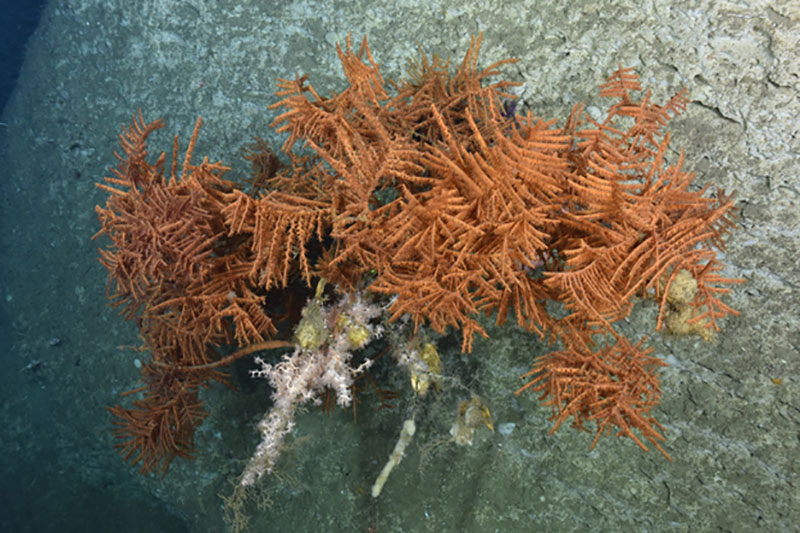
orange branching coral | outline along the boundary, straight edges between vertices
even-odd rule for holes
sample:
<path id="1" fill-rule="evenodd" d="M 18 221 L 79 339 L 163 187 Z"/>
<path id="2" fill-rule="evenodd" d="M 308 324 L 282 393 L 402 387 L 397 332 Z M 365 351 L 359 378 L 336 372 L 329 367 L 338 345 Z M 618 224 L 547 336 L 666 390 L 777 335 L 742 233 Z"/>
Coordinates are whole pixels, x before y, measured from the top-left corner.
<path id="1" fill-rule="evenodd" d="M 164 125 L 162 121 L 145 123 L 140 113 L 120 137 L 119 164 L 99 187 L 111 193 L 105 207 L 96 207 L 102 228 L 98 234 L 108 235 L 112 244 L 100 252 L 101 262 L 109 272 L 109 297 L 128 319 L 136 320 L 146 349 L 151 352 L 151 361 L 142 368 L 143 387 L 132 392 L 143 392 L 145 398 L 135 401 L 133 410 L 118 406 L 112 409 L 123 454 L 135 464 L 141 462 L 141 471 L 166 470 L 174 456 L 191 456 L 193 432 L 206 415 L 198 398 L 198 389 L 212 379 L 224 382 L 225 376 L 217 369 L 222 363 L 212 346 L 235 342 L 241 346 L 262 341 L 275 330 L 264 309 L 264 298 L 248 281 L 251 268 L 250 247 L 226 236 L 227 231 L 220 213 L 222 198 L 233 190 L 233 184 L 222 177 L 228 168 L 204 159 L 199 166 L 190 161 L 201 123 L 198 118 L 179 176 L 177 169 L 178 141 L 175 137 L 171 170 L 166 174 L 164 153 L 152 164 L 147 161 L 147 137 Z"/>
<path id="2" fill-rule="evenodd" d="M 377 276 L 368 289 L 398 296 L 389 310 L 393 317 L 409 313 L 417 324 L 425 322 L 441 332 L 450 325 L 462 329 L 464 350 L 470 349 L 473 332 L 484 333 L 475 319 L 477 311 L 508 304 L 513 293 L 519 296 L 514 305 L 528 309 L 537 319 L 545 317 L 537 297 L 542 297 L 521 266 L 535 267 L 537 257 L 547 249 L 537 225 L 549 223 L 550 196 L 558 187 L 555 179 L 541 171 L 568 165 L 562 154 L 569 138 L 538 123 L 522 135 L 506 136 L 514 120 L 504 116 L 499 102 L 513 82 L 484 83 L 502 62 L 479 71 L 476 66 L 480 39 L 476 39 L 455 75 L 451 79 L 439 61 L 415 63 L 411 80 L 398 85 L 397 95 L 392 98 L 364 40 L 358 53 L 338 49 L 350 87 L 330 98 L 321 98 L 304 77 L 281 81 L 280 101 L 272 107 L 285 109 L 275 120 L 277 131 L 290 133 L 283 149 L 297 160 L 291 149 L 299 139 L 314 150 L 320 160 L 292 177 L 302 183 L 317 184 L 303 188 L 310 194 L 293 194 L 293 201 L 323 202 L 312 209 L 323 217 L 314 227 L 330 226 L 329 236 L 334 242 L 323 275 L 338 283 L 353 284 L 353 279 L 339 279 L 342 272 L 355 277 L 371 271 Z M 526 157 L 541 164 L 537 169 L 522 164 Z M 345 262 L 349 268 L 335 268 Z"/>
<path id="3" fill-rule="evenodd" d="M 601 87 L 601 96 L 612 100 L 604 119 L 596 121 L 577 105 L 562 127 L 529 114 L 516 116 L 505 106 L 514 83 L 496 78 L 504 61 L 478 69 L 481 38 L 476 37 L 453 75 L 438 57 L 410 61 L 408 80 L 385 81 L 364 39 L 356 52 L 349 41 L 337 50 L 348 84 L 342 92 L 323 98 L 305 76 L 278 80 L 275 131 L 288 135 L 281 149 L 289 163 L 283 167 L 260 139 L 245 155 L 255 166 L 249 195 L 222 177 L 227 168 L 213 163 L 189 164 L 197 127 L 177 177 L 177 139 L 169 178 L 164 174 L 165 156 L 148 164 L 145 140 L 162 122 L 145 123 L 140 117 L 121 137 L 120 165 L 102 187 L 112 194 L 98 214 L 112 244 L 100 257 L 110 274 L 111 297 L 139 322 L 153 360 L 144 373 L 149 395 L 132 410 L 116 409 L 127 455 L 140 453 L 145 471 L 191 450 L 190 431 L 202 418 L 195 392 L 207 379 L 220 379 L 211 346 L 230 342 L 246 348 L 270 336 L 273 326 L 263 309 L 265 291 L 284 288 L 299 279 L 311 286 L 320 277 L 346 291 L 358 287 L 386 296 L 390 321 L 405 315 L 442 333 L 451 326 L 461 331 L 463 351 L 470 352 L 474 334 L 486 335 L 476 318 L 479 313 L 495 313 L 499 324 L 512 312 L 521 328 L 559 341 L 562 348 L 536 361 L 527 383 L 553 408 L 554 430 L 570 417 L 579 429 L 594 421 L 598 437 L 615 431 L 645 448 L 644 440 L 661 449 L 662 429 L 651 412 L 661 398 L 657 369 L 664 364 L 639 343 L 631 344 L 612 325 L 629 314 L 637 297 L 654 297 L 660 306 L 657 330 L 679 308 L 695 332 L 718 330 L 720 318 L 735 312 L 719 299 L 737 279 L 724 278 L 716 254 L 732 225 L 732 196 L 692 188 L 693 174 L 683 169 L 683 155 L 668 165 L 669 134 L 663 128 L 688 102 L 683 90 L 660 106 L 644 95 L 634 71 L 619 67 Z M 676 304 L 675 288 L 688 277 L 693 280 L 688 299 Z M 565 312 L 553 313 L 549 301 L 560 302 Z"/>
<path id="4" fill-rule="evenodd" d="M 388 311 L 393 319 L 406 315 L 441 332 L 451 325 L 461 330 L 464 350 L 469 352 L 474 333 L 485 334 L 475 318 L 478 312 L 496 312 L 501 323 L 512 308 L 520 325 L 543 336 L 551 332 L 565 347 L 535 363 L 531 384 L 555 410 L 556 428 L 570 416 L 578 427 L 595 420 L 600 436 L 613 428 L 645 447 L 635 430 L 656 447 L 663 438 L 651 410 L 661 397 L 656 370 L 663 363 L 613 330 L 613 323 L 629 314 L 636 296 L 656 296 L 663 314 L 669 310 L 668 290 L 677 273 L 688 270 L 698 283 L 692 319 L 701 328 L 718 329 L 717 319 L 734 311 L 718 300 L 724 285 L 740 281 L 719 276 L 715 250 L 731 227 L 732 199 L 721 190 L 714 198 L 691 189 L 693 175 L 683 170 L 683 157 L 666 165 L 670 136 L 662 130 L 671 117 L 685 110 L 687 99 L 683 90 L 662 105 L 654 104 L 649 93 L 638 99 L 639 81 L 631 69 L 618 68 L 601 87 L 601 96 L 614 99 L 603 121 L 596 121 L 577 105 L 563 128 L 532 116 L 510 117 L 501 102 L 512 82 L 488 82 L 502 61 L 483 70 L 477 69 L 478 37 L 452 78 L 439 60 L 413 62 L 409 81 L 390 84 L 398 89 L 392 98 L 365 41 L 358 52 L 338 49 L 350 87 L 329 98 L 320 97 L 304 76 L 281 84 L 277 130 L 290 134 L 282 149 L 296 159 L 291 149 L 298 141 L 313 149 L 319 160 L 293 170 L 292 178 L 306 185 L 291 192 L 292 201 L 322 202 L 309 208 L 320 216 L 313 226 L 327 228 L 331 243 L 319 274 L 350 286 L 367 271 L 375 274 L 367 289 L 394 297 Z M 567 317 L 553 317 L 544 307 L 548 300 L 560 301 L 568 311 Z M 271 193 L 261 201 L 288 201 Z M 593 342 L 593 335 L 605 336 L 610 342 Z M 285 261 L 297 261 L 284 249 Z"/>
<path id="5" fill-rule="evenodd" d="M 532 378 L 518 393 L 528 388 L 540 392 L 544 404 L 552 407 L 554 424 L 551 433 L 556 431 L 564 421 L 572 417 L 574 428 L 583 429 L 586 421 L 595 421 L 597 426 L 596 435 L 591 447 L 595 446 L 600 436 L 610 433 L 615 426 L 619 435 L 631 438 L 643 449 L 647 448 L 633 430 L 640 430 L 643 436 L 669 458 L 658 442 L 664 440 L 661 426 L 650 412 L 658 404 L 661 393 L 659 380 L 656 374 L 658 368 L 667 365 L 661 359 L 651 356 L 652 349 L 642 349 L 643 340 L 634 345 L 618 333 L 613 344 L 604 343 L 596 349 L 588 330 L 568 324 L 569 332 L 561 336 L 566 348 L 548 354 L 538 359 L 530 372 L 522 376 Z"/>

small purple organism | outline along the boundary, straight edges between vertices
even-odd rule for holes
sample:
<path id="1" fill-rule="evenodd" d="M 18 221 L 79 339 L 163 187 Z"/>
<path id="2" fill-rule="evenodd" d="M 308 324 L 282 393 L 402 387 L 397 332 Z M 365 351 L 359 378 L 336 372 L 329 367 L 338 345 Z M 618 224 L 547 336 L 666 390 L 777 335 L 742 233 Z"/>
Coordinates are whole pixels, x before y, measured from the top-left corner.
<path id="1" fill-rule="evenodd" d="M 508 99 L 504 104 L 504 108 L 501 114 L 504 118 L 513 120 L 515 128 L 519 128 L 519 124 L 516 118 L 516 109 L 518 104 L 518 100 L 514 99 Z"/>
<path id="2" fill-rule="evenodd" d="M 502 114 L 504 118 L 514 118 L 516 109 L 518 102 L 517 100 L 509 100 L 505 103 L 504 108 L 505 108 Z"/>

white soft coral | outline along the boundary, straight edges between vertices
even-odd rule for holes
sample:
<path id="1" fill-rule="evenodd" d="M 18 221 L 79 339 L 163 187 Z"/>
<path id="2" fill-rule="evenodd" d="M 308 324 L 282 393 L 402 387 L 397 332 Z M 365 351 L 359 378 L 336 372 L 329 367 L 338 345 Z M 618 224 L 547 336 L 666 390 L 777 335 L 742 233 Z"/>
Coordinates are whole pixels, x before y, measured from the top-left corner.
<path id="1" fill-rule="evenodd" d="M 327 389 L 334 391 L 339 405 L 346 407 L 352 403 L 352 386 L 356 377 L 371 365 L 372 360 L 367 359 L 356 367 L 351 366 L 352 353 L 382 334 L 382 326 L 370 323 L 383 312 L 380 307 L 366 301 L 362 292 L 344 295 L 334 306 L 326 307 L 318 297 L 307 302 L 303 317 L 311 317 L 307 323 L 298 325 L 298 329 L 312 327 L 320 330 L 310 332 L 309 337 L 322 340 L 304 348 L 300 340 L 293 354 L 284 356 L 280 362 L 272 365 L 259 358 L 254 359 L 261 368 L 251 371 L 252 376 L 268 379 L 272 387 L 273 407 L 258 424 L 262 440 L 242 474 L 241 485 L 250 486 L 265 473 L 271 472 L 278 457 L 285 437 L 294 428 L 294 416 L 297 406 L 309 401 L 320 402 L 320 395 Z"/>

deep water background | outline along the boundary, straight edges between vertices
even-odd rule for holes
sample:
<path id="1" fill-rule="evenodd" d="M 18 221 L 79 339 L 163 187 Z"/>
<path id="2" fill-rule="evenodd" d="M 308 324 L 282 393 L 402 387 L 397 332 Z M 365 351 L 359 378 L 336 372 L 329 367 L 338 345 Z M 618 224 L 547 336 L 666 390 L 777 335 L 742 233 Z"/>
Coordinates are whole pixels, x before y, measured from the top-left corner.
<path id="1" fill-rule="evenodd" d="M 42 0 L 0 0 L 0 114 L 4 108 L 16 82 L 24 57 L 25 44 L 38 23 L 41 9 L 46 2 Z"/>

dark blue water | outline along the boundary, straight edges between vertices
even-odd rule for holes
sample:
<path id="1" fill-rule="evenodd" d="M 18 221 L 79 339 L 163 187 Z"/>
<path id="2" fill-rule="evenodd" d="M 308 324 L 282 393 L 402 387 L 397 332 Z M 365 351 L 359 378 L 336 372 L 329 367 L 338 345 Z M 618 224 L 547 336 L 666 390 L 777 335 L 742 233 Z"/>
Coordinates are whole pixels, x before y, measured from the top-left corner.
<path id="1" fill-rule="evenodd" d="M 38 23 L 41 8 L 46 2 L 42 0 L 0 0 L 0 113 L 4 109 L 14 87 L 24 55 L 25 47 L 28 39 Z"/>

